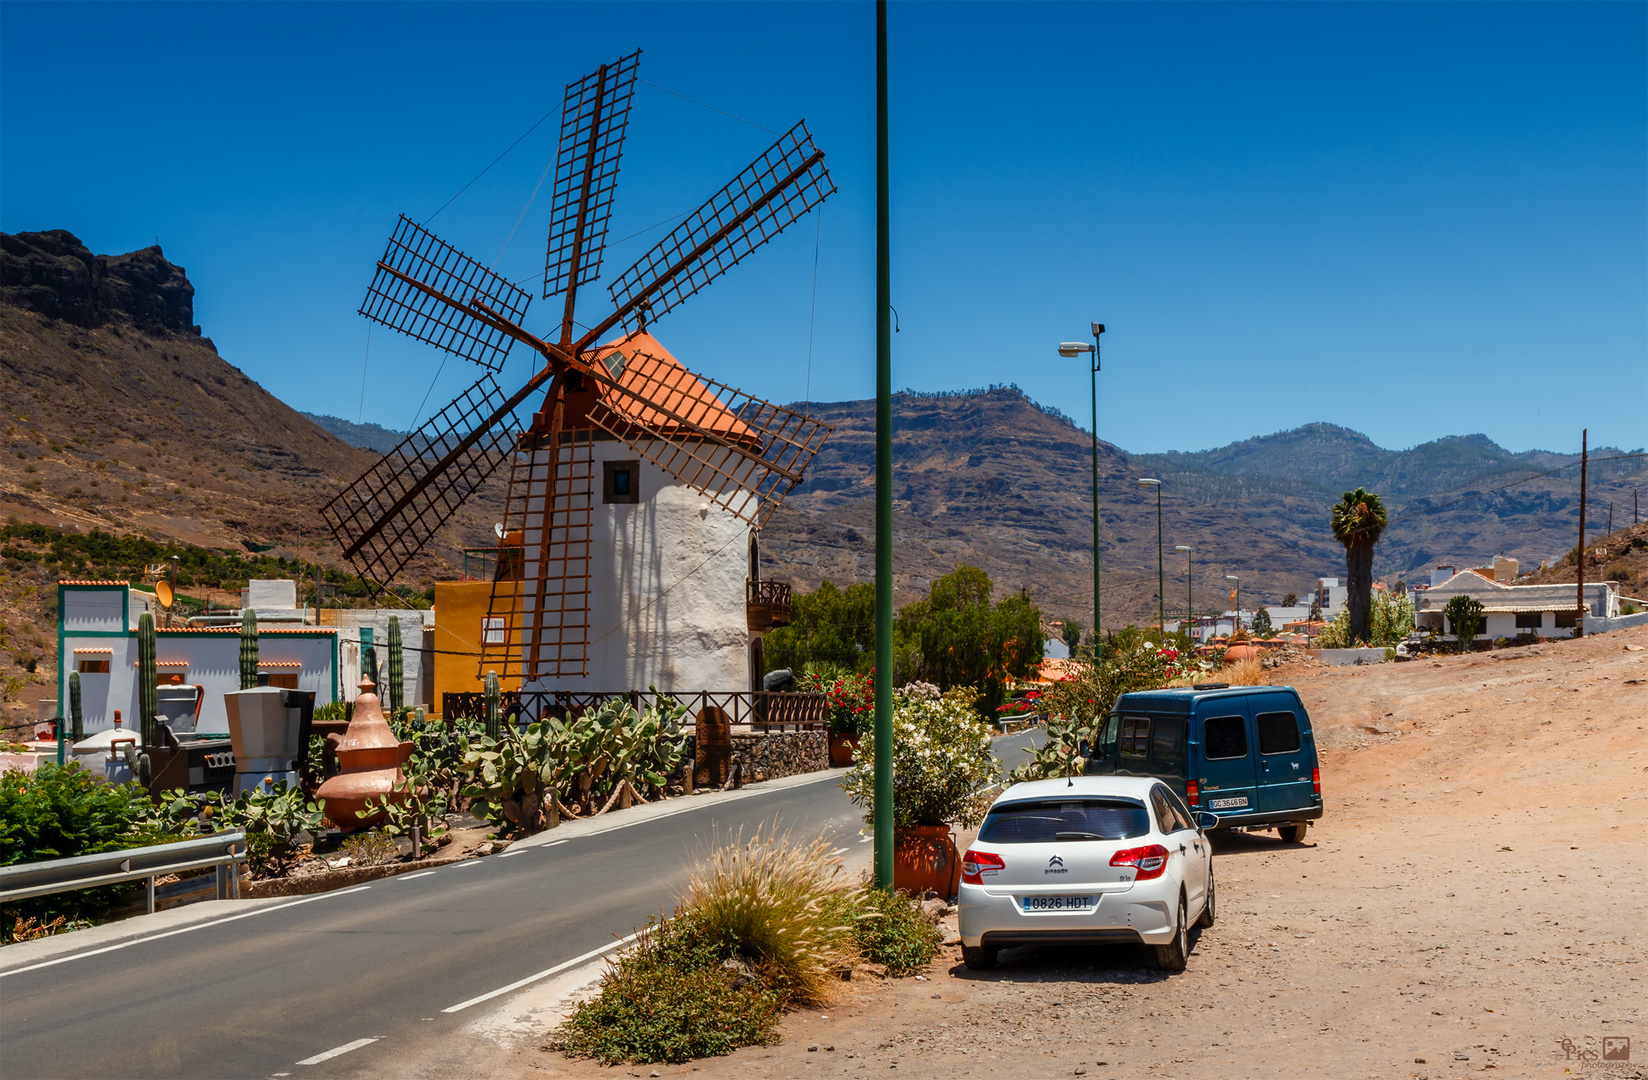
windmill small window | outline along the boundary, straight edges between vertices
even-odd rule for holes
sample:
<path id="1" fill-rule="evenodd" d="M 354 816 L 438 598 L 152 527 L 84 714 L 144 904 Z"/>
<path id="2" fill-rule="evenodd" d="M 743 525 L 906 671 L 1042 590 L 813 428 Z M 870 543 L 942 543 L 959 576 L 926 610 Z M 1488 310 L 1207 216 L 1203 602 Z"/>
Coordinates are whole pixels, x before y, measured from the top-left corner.
<path id="1" fill-rule="evenodd" d="M 608 461 L 603 463 L 604 478 L 603 483 L 603 502 L 608 504 L 619 503 L 639 503 L 639 475 L 640 469 L 638 459 L 626 461 Z"/>

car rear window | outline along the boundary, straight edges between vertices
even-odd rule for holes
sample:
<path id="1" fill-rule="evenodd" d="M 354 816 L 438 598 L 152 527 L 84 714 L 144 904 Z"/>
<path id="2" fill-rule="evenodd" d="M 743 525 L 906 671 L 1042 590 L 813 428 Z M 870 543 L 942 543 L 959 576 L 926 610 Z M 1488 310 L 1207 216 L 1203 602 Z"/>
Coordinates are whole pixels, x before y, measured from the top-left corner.
<path id="1" fill-rule="evenodd" d="M 1124 800 L 1060 799 L 1009 803 L 992 809 L 981 827 L 979 840 L 993 843 L 1039 843 L 1080 840 L 1116 840 L 1145 835 L 1150 827 L 1148 813 L 1142 804 Z"/>
<path id="2" fill-rule="evenodd" d="M 1300 731 L 1295 715 L 1291 712 L 1260 713 L 1255 719 L 1257 738 L 1260 753 L 1266 755 L 1297 752 L 1301 747 Z"/>

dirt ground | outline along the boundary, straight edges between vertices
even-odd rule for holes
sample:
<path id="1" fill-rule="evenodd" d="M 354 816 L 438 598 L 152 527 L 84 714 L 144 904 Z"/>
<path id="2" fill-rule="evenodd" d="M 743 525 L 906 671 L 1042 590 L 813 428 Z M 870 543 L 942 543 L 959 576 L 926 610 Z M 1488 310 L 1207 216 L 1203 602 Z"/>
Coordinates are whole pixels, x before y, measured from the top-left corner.
<path id="1" fill-rule="evenodd" d="M 600 1066 L 533 1049 L 515 1054 L 523 1073 L 534 1077 L 701 1076 L 714 1078 L 964 1076 L 1452 1078 L 1466 1075 L 1647 1078 L 1648 800 L 1648 627 L 1579 641 L 1362 668 L 1299 665 L 1278 671 L 1273 681 L 1300 689 L 1318 735 L 1327 813 L 1301 845 L 1283 845 L 1272 833 L 1233 837 L 1216 846 L 1220 920 L 1196 939 L 1188 971 L 1170 978 L 1152 970 L 1139 949 L 1008 950 L 995 972 L 970 973 L 950 946 L 924 977 L 854 985 L 833 1008 L 789 1015 L 781 1043 L 683 1066 Z M 1600 1061 L 1604 1039 L 1631 1039 L 1631 1062 Z"/>

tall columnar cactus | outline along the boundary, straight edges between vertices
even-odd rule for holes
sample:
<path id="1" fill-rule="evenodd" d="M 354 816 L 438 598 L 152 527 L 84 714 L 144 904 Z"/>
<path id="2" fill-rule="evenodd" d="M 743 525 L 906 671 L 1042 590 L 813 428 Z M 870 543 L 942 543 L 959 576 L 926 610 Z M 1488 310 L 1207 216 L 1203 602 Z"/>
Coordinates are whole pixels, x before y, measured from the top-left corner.
<path id="1" fill-rule="evenodd" d="M 255 688 L 258 684 L 259 644 L 255 614 L 251 608 L 243 609 L 240 637 L 240 689 L 245 690 Z"/>
<path id="2" fill-rule="evenodd" d="M 69 711 L 72 723 L 72 739 L 76 742 L 83 740 L 84 736 L 81 681 L 78 672 L 71 672 L 68 677 Z"/>
<path id="3" fill-rule="evenodd" d="M 388 670 L 387 677 L 388 703 L 393 714 L 404 706 L 404 664 L 401 632 L 398 616 L 391 615 L 388 621 L 387 641 L 388 653 Z"/>
<path id="4" fill-rule="evenodd" d="M 495 740 L 500 737 L 501 719 L 501 694 L 499 680 L 495 671 L 488 671 L 485 677 L 485 732 L 488 737 Z"/>
<path id="5" fill-rule="evenodd" d="M 157 728 L 158 700 L 157 687 L 158 677 L 154 618 L 150 613 L 144 612 L 139 619 L 137 636 L 138 648 L 139 719 L 142 745 L 145 751 L 154 746 L 158 739 Z"/>

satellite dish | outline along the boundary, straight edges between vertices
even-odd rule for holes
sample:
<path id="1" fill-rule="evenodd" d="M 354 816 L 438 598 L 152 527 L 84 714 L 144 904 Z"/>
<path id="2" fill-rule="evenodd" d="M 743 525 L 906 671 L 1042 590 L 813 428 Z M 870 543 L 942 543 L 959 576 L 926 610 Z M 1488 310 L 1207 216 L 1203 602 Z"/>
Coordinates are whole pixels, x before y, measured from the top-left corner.
<path id="1" fill-rule="evenodd" d="M 494 530 L 495 534 L 500 540 L 504 538 L 505 532 L 504 525 L 501 523 L 495 523 Z"/>
<path id="2" fill-rule="evenodd" d="M 175 599 L 173 590 L 169 582 L 163 580 L 156 583 L 156 593 L 159 603 L 163 608 L 170 609 L 173 605 Z"/>

